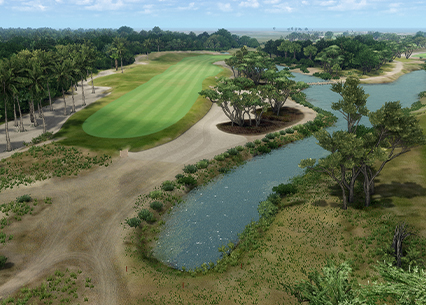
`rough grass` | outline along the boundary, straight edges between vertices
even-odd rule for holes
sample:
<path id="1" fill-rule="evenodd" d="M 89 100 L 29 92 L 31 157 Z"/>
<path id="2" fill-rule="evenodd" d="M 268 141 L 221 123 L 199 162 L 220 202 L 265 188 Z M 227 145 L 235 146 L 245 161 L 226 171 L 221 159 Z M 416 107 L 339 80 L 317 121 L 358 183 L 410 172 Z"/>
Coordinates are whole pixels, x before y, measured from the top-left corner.
<path id="1" fill-rule="evenodd" d="M 86 108 L 76 113 L 69 119 L 55 136 L 61 139 L 61 144 L 72 146 L 78 146 L 109 153 L 112 153 L 122 149 L 127 148 L 133 151 L 137 151 L 150 148 L 170 141 L 177 137 L 187 130 L 207 113 L 211 106 L 211 102 L 204 98 L 198 97 L 190 110 L 183 118 L 173 125 L 159 132 L 149 135 L 141 137 L 126 139 L 108 139 L 91 136 L 84 132 L 82 126 L 85 120 L 98 110 L 122 96 L 126 93 L 149 81 L 151 78 L 164 72 L 172 65 L 187 57 L 198 56 L 201 54 L 191 53 L 175 53 L 169 54 L 165 53 L 157 58 L 153 55 L 154 60 L 150 60 L 148 65 L 135 65 L 127 69 L 123 74 L 119 73 L 97 79 L 95 79 L 95 85 L 112 87 L 111 94 Z M 202 83 L 203 89 L 215 84 L 215 77 L 207 77 Z M 218 75 L 228 76 L 231 72 L 224 69 Z"/>

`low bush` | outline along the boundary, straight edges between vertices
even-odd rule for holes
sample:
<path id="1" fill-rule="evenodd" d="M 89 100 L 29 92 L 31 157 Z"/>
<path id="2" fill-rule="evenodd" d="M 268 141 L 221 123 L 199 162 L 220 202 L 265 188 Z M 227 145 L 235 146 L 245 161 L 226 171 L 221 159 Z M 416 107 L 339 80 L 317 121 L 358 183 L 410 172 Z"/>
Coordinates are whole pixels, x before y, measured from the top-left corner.
<path id="1" fill-rule="evenodd" d="M 270 194 L 267 198 L 267 200 L 274 204 L 275 205 L 279 205 L 281 202 L 281 198 L 279 194 L 274 192 L 275 193 Z"/>
<path id="2" fill-rule="evenodd" d="M 229 168 L 225 167 L 220 167 L 222 168 L 219 168 L 218 172 L 219 170 L 219 172 L 224 174 L 225 173 L 229 172 L 231 170 Z"/>
<path id="3" fill-rule="evenodd" d="M 210 162 L 206 159 L 204 159 L 198 162 L 197 163 L 196 165 L 198 169 L 204 169 L 208 167 L 209 163 Z"/>
<path id="4" fill-rule="evenodd" d="M 264 137 L 263 139 L 262 137 L 262 142 L 265 142 L 266 143 L 270 141 L 270 139 L 266 137 Z"/>
<path id="5" fill-rule="evenodd" d="M 278 209 L 273 203 L 268 200 L 261 202 L 260 203 L 258 207 L 258 212 L 260 217 L 267 218 L 277 215 Z"/>
<path id="6" fill-rule="evenodd" d="M 24 194 L 26 195 L 23 195 L 19 197 L 16 198 L 16 202 L 21 203 L 26 202 L 30 202 L 32 199 L 30 195 L 28 194 Z"/>
<path id="7" fill-rule="evenodd" d="M 291 134 L 295 133 L 294 132 L 294 129 L 292 128 L 287 128 L 286 131 L 286 133 Z"/>
<path id="8" fill-rule="evenodd" d="M 174 177 L 178 180 L 182 178 L 186 176 L 182 174 L 178 174 Z"/>
<path id="9" fill-rule="evenodd" d="M 244 145 L 248 148 L 254 148 L 255 147 L 255 143 L 251 142 L 248 142 Z"/>
<path id="10" fill-rule="evenodd" d="M 161 187 L 163 191 L 173 191 L 175 187 L 174 183 L 172 181 L 168 181 L 168 180 L 163 182 Z"/>
<path id="11" fill-rule="evenodd" d="M 319 73 L 321 72 L 316 72 L 312 75 L 318 77 L 322 79 L 327 80 L 331 79 L 332 77 L 330 73 L 325 72 Z"/>
<path id="12" fill-rule="evenodd" d="M 217 161 L 224 161 L 225 159 L 225 158 L 224 154 L 222 154 L 214 156 L 214 159 Z"/>
<path id="13" fill-rule="evenodd" d="M 2 255 L 0 255 L 0 270 L 3 269 L 6 264 L 7 259 L 8 258 Z"/>
<path id="14" fill-rule="evenodd" d="M 230 148 L 232 149 L 228 149 L 227 152 L 229 155 L 234 156 L 240 153 L 239 152 L 236 148 Z"/>
<path id="15" fill-rule="evenodd" d="M 286 134 L 286 130 L 283 130 L 279 131 L 280 135 L 285 135 Z"/>
<path id="16" fill-rule="evenodd" d="M 225 152 L 224 154 L 223 152 L 223 156 L 226 158 L 229 158 L 230 156 L 229 152 Z"/>
<path id="17" fill-rule="evenodd" d="M 196 165 L 185 165 L 183 169 L 184 172 L 188 174 L 191 174 L 197 172 L 198 169 Z"/>
<path id="18" fill-rule="evenodd" d="M 244 147 L 242 146 L 237 146 L 236 149 L 240 152 L 244 150 Z"/>
<path id="19" fill-rule="evenodd" d="M 138 217 L 142 220 L 146 221 L 147 222 L 153 222 L 155 219 L 153 213 L 147 209 L 143 209 L 138 213 Z"/>
<path id="20" fill-rule="evenodd" d="M 280 146 L 279 145 L 276 141 L 272 141 L 268 143 L 267 142 L 267 146 L 271 149 L 276 149 Z"/>
<path id="21" fill-rule="evenodd" d="M 297 189 L 293 184 L 289 183 L 287 184 L 279 184 L 279 185 L 272 188 L 272 191 L 277 193 L 282 196 L 288 195 L 291 194 L 295 194 L 297 191 Z"/>
<path id="22" fill-rule="evenodd" d="M 306 66 L 303 66 L 299 69 L 304 73 L 309 73 L 309 71 Z"/>
<path id="23" fill-rule="evenodd" d="M 253 142 L 257 145 L 258 145 L 262 143 L 263 142 L 259 139 L 257 139 Z"/>
<path id="24" fill-rule="evenodd" d="M 418 96 L 420 98 L 426 97 L 426 91 L 423 91 L 419 93 Z"/>
<path id="25" fill-rule="evenodd" d="M 268 135 L 267 133 L 265 137 L 272 140 L 273 139 L 276 137 L 275 133 L 268 133 Z"/>
<path id="26" fill-rule="evenodd" d="M 176 181 L 180 184 L 182 184 L 190 187 L 193 186 L 197 185 L 197 182 L 195 178 L 191 176 L 184 176 L 180 178 Z"/>
<path id="27" fill-rule="evenodd" d="M 163 203 L 162 203 L 158 201 L 154 201 L 150 203 L 150 206 L 153 210 L 157 211 L 161 211 L 163 208 Z"/>
<path id="28" fill-rule="evenodd" d="M 262 154 L 266 153 L 270 153 L 271 151 L 271 150 L 268 146 L 264 145 L 260 145 L 257 149 L 258 152 Z"/>
<path id="29" fill-rule="evenodd" d="M 162 192 L 159 190 L 154 190 L 156 191 L 152 191 L 149 193 L 149 197 L 152 199 L 157 199 L 162 197 Z"/>
<path id="30" fill-rule="evenodd" d="M 139 226 L 141 222 L 141 219 L 137 218 L 129 218 L 131 219 L 126 219 L 127 224 L 131 227 L 134 227 L 135 228 Z"/>

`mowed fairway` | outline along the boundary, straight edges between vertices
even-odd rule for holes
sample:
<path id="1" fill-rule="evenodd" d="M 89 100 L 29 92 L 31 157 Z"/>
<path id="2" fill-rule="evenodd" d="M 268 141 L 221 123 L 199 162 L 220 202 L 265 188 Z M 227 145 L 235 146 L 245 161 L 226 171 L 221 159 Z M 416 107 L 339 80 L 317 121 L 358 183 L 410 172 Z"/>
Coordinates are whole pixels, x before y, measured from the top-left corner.
<path id="1" fill-rule="evenodd" d="M 90 116 L 83 124 L 83 130 L 90 135 L 105 138 L 133 138 L 152 134 L 160 131 L 176 123 L 187 114 L 198 97 L 198 92 L 202 90 L 202 83 L 205 78 L 218 74 L 222 69 L 212 63 L 224 59 L 230 56 L 221 56 L 203 55 L 194 57 L 189 57 L 170 67 L 166 71 L 107 105 Z"/>

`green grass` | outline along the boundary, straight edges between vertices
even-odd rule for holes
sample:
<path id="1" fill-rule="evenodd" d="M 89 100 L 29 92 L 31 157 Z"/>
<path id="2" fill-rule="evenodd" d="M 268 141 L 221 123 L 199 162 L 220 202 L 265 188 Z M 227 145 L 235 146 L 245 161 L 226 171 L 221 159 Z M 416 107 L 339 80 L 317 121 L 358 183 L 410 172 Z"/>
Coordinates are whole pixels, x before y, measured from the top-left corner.
<path id="1" fill-rule="evenodd" d="M 164 72 L 154 77 L 144 84 L 131 91 L 99 110 L 88 118 L 83 125 L 83 130 L 90 135 L 105 138 L 131 138 L 144 136 L 158 132 L 174 124 L 186 115 L 198 97 L 198 93 L 202 88 L 202 82 L 205 78 L 218 74 L 222 68 L 211 64 L 219 60 L 218 56 L 205 55 L 194 57 L 187 57 Z"/>
<path id="2" fill-rule="evenodd" d="M 190 110 L 184 117 L 174 124 L 159 132 L 141 137 L 120 139 L 111 139 L 92 136 L 86 133 L 82 127 L 83 123 L 93 114 L 122 96 L 147 82 L 152 78 L 164 72 L 170 67 L 185 58 L 189 57 L 200 56 L 200 54 L 188 53 L 166 53 L 153 60 L 150 60 L 148 65 L 136 65 L 126 69 L 124 74 L 118 73 L 104 77 L 95 80 L 95 85 L 112 87 L 111 94 L 71 116 L 61 129 L 54 137 L 61 138 L 60 143 L 64 145 L 84 147 L 93 150 L 101 151 L 109 153 L 114 153 L 122 149 L 127 148 L 133 151 L 137 151 L 150 148 L 170 141 L 177 137 L 187 130 L 198 121 L 207 113 L 211 106 L 211 102 L 204 98 L 198 97 Z M 202 84 L 202 88 L 206 88 L 215 84 L 216 80 L 214 76 L 206 78 Z M 231 72 L 223 68 L 217 76 L 229 76 Z M 217 60 L 223 59 L 223 56 L 218 56 Z M 155 55 L 150 55 L 151 59 Z"/>
<path id="3" fill-rule="evenodd" d="M 419 57 L 426 58 L 426 53 L 424 53 L 420 54 L 412 55 L 412 57 L 421 58 Z"/>

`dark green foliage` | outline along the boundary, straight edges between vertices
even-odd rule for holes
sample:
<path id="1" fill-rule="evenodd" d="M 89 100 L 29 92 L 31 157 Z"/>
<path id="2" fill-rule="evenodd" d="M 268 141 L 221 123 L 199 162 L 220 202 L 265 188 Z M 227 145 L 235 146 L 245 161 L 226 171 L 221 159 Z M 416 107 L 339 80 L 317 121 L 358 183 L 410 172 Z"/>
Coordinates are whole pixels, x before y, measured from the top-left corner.
<path id="1" fill-rule="evenodd" d="M 163 203 L 162 203 L 158 201 L 154 201 L 150 203 L 150 206 L 153 210 L 160 211 L 163 209 Z"/>
<path id="2" fill-rule="evenodd" d="M 177 180 L 178 183 L 181 184 L 191 187 L 191 186 L 195 186 L 197 185 L 197 181 L 194 177 L 189 175 L 190 176 L 184 176 L 178 179 Z"/>
<path id="3" fill-rule="evenodd" d="M 178 174 L 174 177 L 178 180 L 182 178 L 186 176 L 182 174 Z"/>
<path id="4" fill-rule="evenodd" d="M 244 145 L 248 148 L 254 148 L 255 146 L 256 145 L 252 142 L 248 142 Z"/>
<path id="5" fill-rule="evenodd" d="M 213 158 L 217 161 L 224 161 L 225 159 L 225 158 L 224 154 L 220 154 L 218 155 L 217 155 Z"/>
<path id="6" fill-rule="evenodd" d="M 279 205 L 281 201 L 281 198 L 279 194 L 277 193 L 274 193 L 270 194 L 267 198 L 268 202 L 269 201 L 275 205 Z"/>
<path id="7" fill-rule="evenodd" d="M 260 217 L 269 218 L 276 215 L 278 211 L 278 209 L 273 203 L 268 200 L 260 202 L 260 203 L 258 207 L 258 210 Z"/>
<path id="8" fill-rule="evenodd" d="M 404 114 L 408 115 L 410 112 L 418 110 L 424 107 L 426 105 L 424 105 L 419 101 L 417 101 L 412 104 L 410 108 L 403 108 L 402 110 Z"/>
<path id="9" fill-rule="evenodd" d="M 279 185 L 272 188 L 272 191 L 277 193 L 281 195 L 281 196 L 285 196 L 290 194 L 294 194 L 297 192 L 297 188 L 292 184 L 291 183 L 285 184 L 281 183 L 283 184 L 279 184 Z"/>
<path id="10" fill-rule="evenodd" d="M 280 135 L 285 135 L 287 133 L 286 130 L 281 130 L 279 131 Z"/>
<path id="11" fill-rule="evenodd" d="M 301 68 L 300 66 L 300 70 L 304 73 L 309 73 L 309 71 L 306 66 L 302 66 Z"/>
<path id="12" fill-rule="evenodd" d="M 169 182 L 168 180 L 163 182 L 161 187 L 163 191 L 173 191 L 175 187 L 174 183 L 170 181 Z"/>
<path id="13" fill-rule="evenodd" d="M 197 172 L 198 169 L 196 165 L 186 165 L 183 170 L 186 173 L 191 174 Z"/>
<path id="14" fill-rule="evenodd" d="M 271 149 L 276 149 L 280 146 L 279 145 L 276 141 L 272 141 L 268 143 L 267 142 L 267 146 Z"/>
<path id="15" fill-rule="evenodd" d="M 242 146 L 238 146 L 236 147 L 237 151 L 239 151 L 240 152 L 244 150 L 244 147 Z"/>
<path id="16" fill-rule="evenodd" d="M 318 77 L 325 80 L 328 80 L 332 78 L 331 74 L 327 72 L 321 72 L 323 73 L 317 72 L 316 72 L 312 75 Z"/>
<path id="17" fill-rule="evenodd" d="M 17 203 L 30 202 L 32 199 L 30 195 L 28 194 L 24 194 L 26 195 L 23 195 L 19 197 L 16 198 Z"/>
<path id="18" fill-rule="evenodd" d="M 286 133 L 291 134 L 295 133 L 294 132 L 294 129 L 292 128 L 287 128 L 286 131 Z"/>
<path id="19" fill-rule="evenodd" d="M 275 133 L 268 133 L 268 135 L 267 133 L 265 137 L 272 140 L 273 139 L 276 137 Z"/>
<path id="20" fill-rule="evenodd" d="M 253 142 L 257 145 L 258 145 L 262 143 L 263 142 L 259 139 L 257 139 Z"/>
<path id="21" fill-rule="evenodd" d="M 209 160 L 205 159 L 202 160 L 196 163 L 197 168 L 202 169 L 207 168 L 209 164 Z"/>
<path id="22" fill-rule="evenodd" d="M 264 145 L 260 145 L 257 149 L 258 152 L 262 154 L 269 153 L 271 152 L 271 150 L 268 146 Z"/>
<path id="23" fill-rule="evenodd" d="M 138 213 L 138 217 L 142 220 L 144 220 L 148 222 L 152 222 L 156 220 L 155 219 L 153 213 L 147 209 L 143 209 Z"/>
<path id="24" fill-rule="evenodd" d="M 149 197 L 152 199 L 156 199 L 161 198 L 163 194 L 162 193 L 160 190 L 154 190 L 156 191 L 152 191 L 149 193 Z"/>
<path id="25" fill-rule="evenodd" d="M 239 152 L 236 148 L 230 148 L 232 149 L 228 149 L 227 152 L 228 153 L 230 154 L 228 155 L 234 156 L 240 153 Z"/>
<path id="26" fill-rule="evenodd" d="M 141 219 L 137 218 L 129 218 L 131 219 L 126 219 L 127 224 L 131 227 L 134 227 L 135 228 L 139 226 L 141 222 Z"/>
<path id="27" fill-rule="evenodd" d="M 229 172 L 231 170 L 229 168 L 225 167 L 220 167 L 222 168 L 219 168 L 218 172 L 219 170 L 219 172 L 224 174 L 225 173 Z"/>
<path id="28" fill-rule="evenodd" d="M 7 259 L 8 258 L 2 255 L 0 255 L 0 270 L 3 269 L 6 264 Z"/>
<path id="29" fill-rule="evenodd" d="M 266 143 L 270 141 L 270 139 L 266 137 L 264 137 L 263 139 L 262 137 L 262 142 L 265 142 Z"/>
<path id="30" fill-rule="evenodd" d="M 423 91 L 419 93 L 418 96 L 420 98 L 426 97 L 426 91 Z"/>

